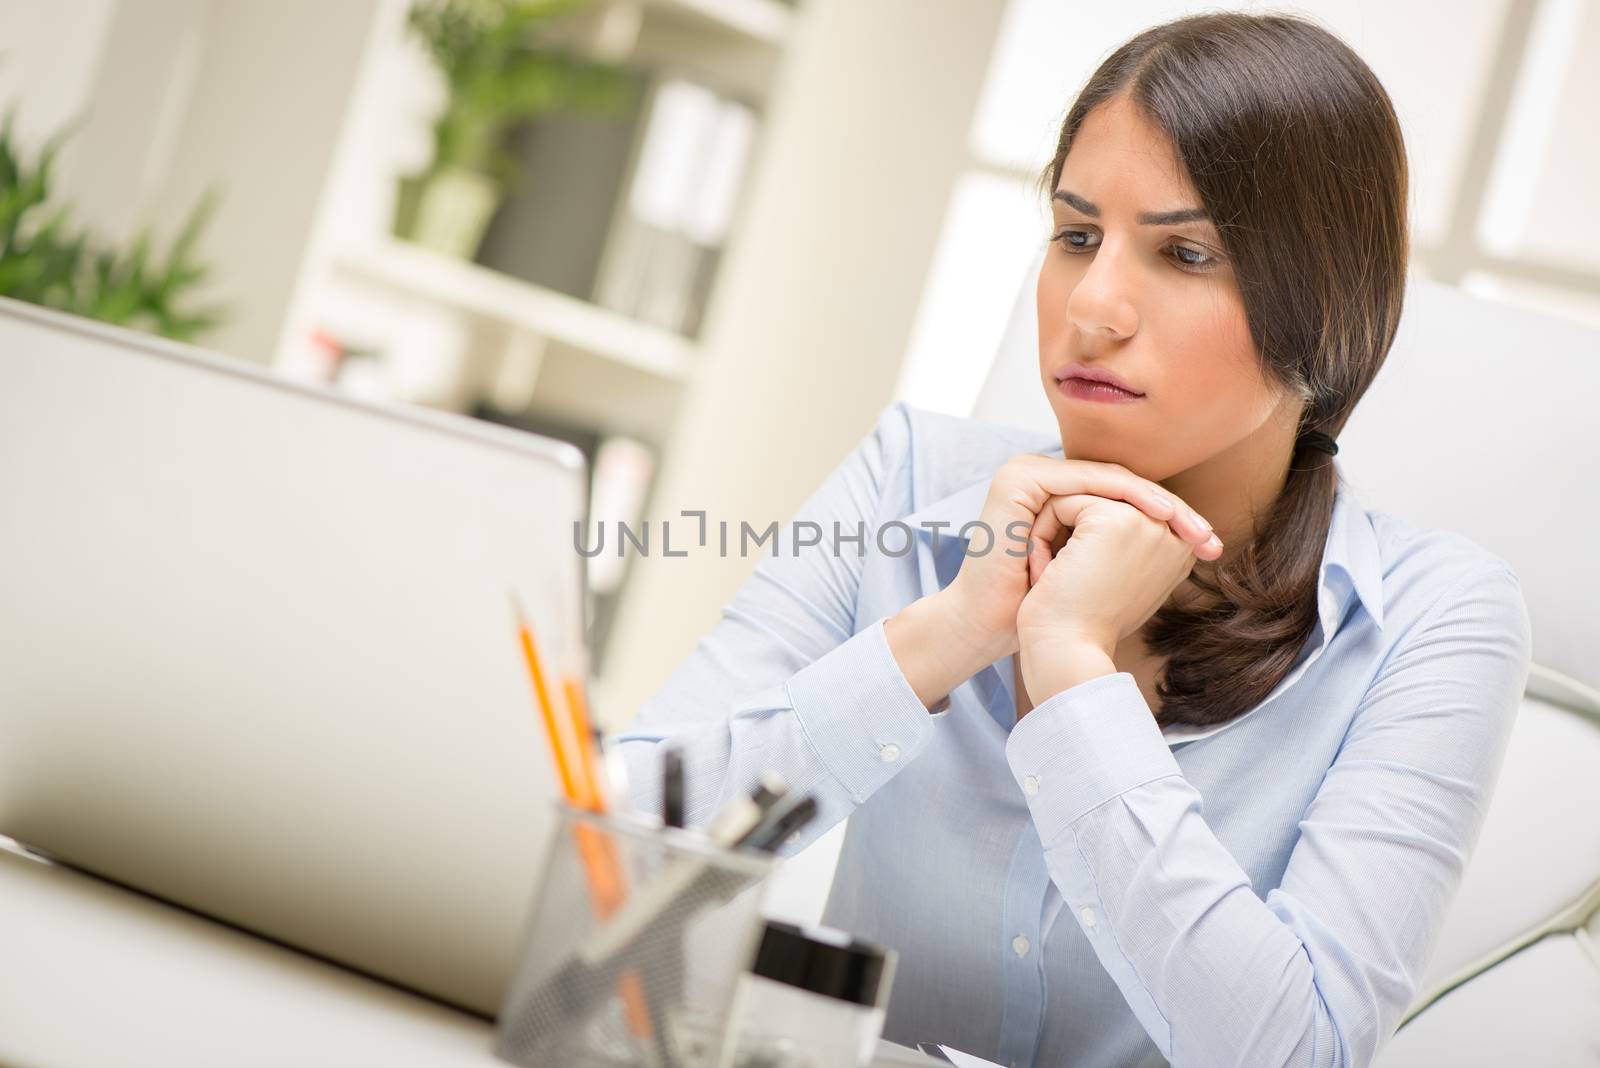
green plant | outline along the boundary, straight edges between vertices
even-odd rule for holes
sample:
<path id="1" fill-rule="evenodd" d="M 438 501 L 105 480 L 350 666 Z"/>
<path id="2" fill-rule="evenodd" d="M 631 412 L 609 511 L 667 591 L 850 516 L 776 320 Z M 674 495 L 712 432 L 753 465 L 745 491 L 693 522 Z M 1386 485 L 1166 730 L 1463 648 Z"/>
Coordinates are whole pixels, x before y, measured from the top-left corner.
<path id="1" fill-rule="evenodd" d="M 149 230 L 139 231 L 125 251 L 108 245 L 72 222 L 70 206 L 49 204 L 52 166 L 68 131 L 59 132 L 42 147 L 34 161 L 26 160 L 13 141 L 14 107 L 0 124 L 0 294 L 104 321 L 144 329 L 179 340 L 192 341 L 222 323 L 226 310 L 219 306 L 189 307 L 189 293 L 207 277 L 209 268 L 195 256 L 198 240 L 217 203 L 214 192 L 207 193 L 191 212 L 163 259 L 156 259 Z"/>
<path id="2" fill-rule="evenodd" d="M 539 35 L 554 20 L 583 8 L 589 0 L 422 0 L 409 9 L 408 26 L 423 41 L 449 87 L 449 103 L 434 124 L 435 157 L 428 174 L 456 166 L 479 172 L 506 186 L 516 176 L 515 164 L 503 146 L 512 125 L 553 109 L 611 113 L 631 103 L 639 89 L 636 78 L 625 69 L 591 60 L 541 40 Z"/>

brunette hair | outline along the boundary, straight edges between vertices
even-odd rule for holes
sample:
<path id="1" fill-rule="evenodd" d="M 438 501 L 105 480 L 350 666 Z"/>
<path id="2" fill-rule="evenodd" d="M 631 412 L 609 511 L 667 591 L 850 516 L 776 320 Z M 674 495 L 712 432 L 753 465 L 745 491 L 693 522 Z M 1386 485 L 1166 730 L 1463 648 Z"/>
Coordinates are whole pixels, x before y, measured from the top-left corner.
<path id="1" fill-rule="evenodd" d="M 1225 13 L 1184 18 L 1145 30 L 1114 51 L 1090 77 L 1063 121 L 1053 158 L 1039 177 L 1044 197 L 1053 195 L 1075 134 L 1094 107 L 1123 93 L 1170 137 L 1230 257 L 1263 372 L 1307 401 L 1299 435 L 1316 430 L 1335 438 L 1385 360 L 1401 314 L 1408 254 L 1406 157 L 1398 120 L 1385 90 L 1357 54 L 1329 31 L 1295 17 Z M 1167 656 L 1157 721 L 1203 725 L 1225 722 L 1257 705 L 1289 671 L 1317 624 L 1319 568 L 1338 486 L 1332 457 L 1304 445 L 1297 440 L 1285 485 L 1250 545 L 1225 563 L 1197 561 L 1190 577 L 1199 597 L 1182 606 L 1170 603 L 1156 612 L 1144 632 L 1151 653 Z"/>

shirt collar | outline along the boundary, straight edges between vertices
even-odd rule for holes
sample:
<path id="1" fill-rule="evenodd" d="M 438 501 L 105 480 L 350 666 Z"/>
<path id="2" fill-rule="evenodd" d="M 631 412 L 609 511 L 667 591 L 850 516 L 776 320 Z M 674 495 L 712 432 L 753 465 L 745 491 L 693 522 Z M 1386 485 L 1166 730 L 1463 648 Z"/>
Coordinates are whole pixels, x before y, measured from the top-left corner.
<path id="1" fill-rule="evenodd" d="M 1320 572 L 1320 585 L 1325 588 L 1329 585 L 1329 572 L 1336 568 L 1342 571 L 1377 628 L 1383 630 L 1384 616 L 1382 562 L 1376 533 L 1369 514 L 1349 487 L 1335 460 L 1338 487 Z"/>

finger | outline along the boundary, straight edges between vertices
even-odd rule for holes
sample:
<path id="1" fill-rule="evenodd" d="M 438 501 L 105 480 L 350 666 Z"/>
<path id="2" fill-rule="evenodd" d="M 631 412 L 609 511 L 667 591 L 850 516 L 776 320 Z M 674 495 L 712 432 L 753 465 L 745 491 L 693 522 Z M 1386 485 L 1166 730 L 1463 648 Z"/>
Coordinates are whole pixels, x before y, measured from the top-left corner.
<path id="1" fill-rule="evenodd" d="M 1081 494 L 1070 494 L 1063 496 L 1050 498 L 1036 521 L 1034 533 L 1042 526 L 1052 529 L 1076 527 L 1082 511 L 1099 500 L 1105 500 L 1097 495 Z M 1206 539 L 1197 544 L 1190 543 L 1190 548 L 1196 557 L 1213 562 L 1223 554 L 1223 544 L 1212 534 L 1208 534 Z"/>
<path id="2" fill-rule="evenodd" d="M 1053 550 L 1057 548 L 1058 540 L 1064 543 L 1067 528 L 1056 512 L 1055 502 L 1061 498 L 1050 497 L 1037 515 L 1030 531 L 1030 538 Z"/>
<path id="3" fill-rule="evenodd" d="M 1049 496 L 1077 493 L 1124 501 L 1154 518 L 1169 522 L 1175 534 L 1195 544 L 1202 544 L 1212 535 L 1212 528 L 1188 504 L 1157 483 L 1140 477 L 1121 465 L 1102 461 L 1068 460 L 1036 454 L 1022 454 L 1013 458 L 1028 475 L 1032 485 L 1023 487 L 1032 510 L 1037 516 Z"/>
<path id="4" fill-rule="evenodd" d="M 1044 570 L 1065 544 L 1071 531 L 1059 521 L 1047 500 L 1046 508 L 1035 517 L 1034 524 L 1029 533 L 1029 554 L 1030 586 L 1038 581 Z"/>
<path id="5" fill-rule="evenodd" d="M 1030 535 L 1037 535 L 1060 548 L 1057 539 L 1064 541 L 1064 532 L 1067 526 L 1054 504 L 1063 498 L 1051 497 L 1036 517 L 1034 525 L 1030 530 Z M 1191 548 L 1204 559 L 1213 559 L 1221 553 L 1220 544 L 1214 546 L 1207 544 L 1213 536 L 1209 531 L 1202 537 L 1182 529 L 1180 521 L 1175 518 L 1166 521 L 1173 534 L 1190 543 Z"/>
<path id="6" fill-rule="evenodd" d="M 1102 502 L 1106 499 L 1097 494 L 1077 492 L 1049 498 L 1039 517 L 1039 522 L 1049 522 L 1053 530 L 1076 527 L 1080 516 L 1085 509 L 1098 501 Z"/>
<path id="7" fill-rule="evenodd" d="M 1069 538 L 1071 533 L 1070 529 L 1063 527 L 1057 535 L 1049 539 L 1050 553 L 1052 558 L 1063 549 Z"/>
<path id="8" fill-rule="evenodd" d="M 1030 588 L 1037 583 L 1045 569 L 1054 558 L 1059 548 L 1046 539 L 1030 536 L 1028 561 L 1029 565 L 1029 584 Z"/>

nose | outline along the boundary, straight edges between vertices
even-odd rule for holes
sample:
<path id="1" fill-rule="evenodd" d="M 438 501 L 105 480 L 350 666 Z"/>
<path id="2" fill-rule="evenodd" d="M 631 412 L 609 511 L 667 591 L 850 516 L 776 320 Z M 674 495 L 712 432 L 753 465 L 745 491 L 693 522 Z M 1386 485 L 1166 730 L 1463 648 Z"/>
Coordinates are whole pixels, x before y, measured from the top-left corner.
<path id="1" fill-rule="evenodd" d="M 1083 332 L 1113 340 L 1120 340 L 1131 336 L 1138 330 L 1139 318 L 1131 298 L 1133 281 L 1127 276 L 1133 265 L 1124 262 L 1115 249 L 1102 245 L 1089 260 L 1089 265 L 1069 295 L 1066 311 L 1069 319 Z"/>

